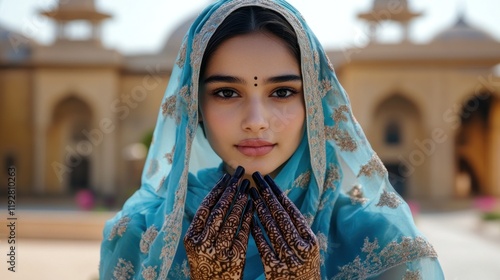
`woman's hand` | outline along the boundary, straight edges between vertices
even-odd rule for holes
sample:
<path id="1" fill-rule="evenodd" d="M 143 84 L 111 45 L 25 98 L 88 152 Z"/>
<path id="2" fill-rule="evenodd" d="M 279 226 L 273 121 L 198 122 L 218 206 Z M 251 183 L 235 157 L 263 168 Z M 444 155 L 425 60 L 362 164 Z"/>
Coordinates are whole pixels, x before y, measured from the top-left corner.
<path id="1" fill-rule="evenodd" d="M 243 167 L 238 167 L 233 177 L 225 174 L 202 202 L 196 213 L 184 239 L 184 243 L 191 271 L 191 279 L 197 280 L 202 279 L 242 279 L 251 222 L 254 209 L 252 200 L 248 198 L 249 181 L 245 179 L 239 186 L 238 182 L 244 173 Z"/>
<path id="2" fill-rule="evenodd" d="M 266 175 L 263 179 L 259 172 L 253 173 L 253 178 L 260 190 L 260 196 L 255 188 L 251 188 L 250 193 L 257 210 L 258 219 L 254 217 L 251 226 L 252 234 L 256 242 L 264 267 L 266 279 L 292 279 L 315 280 L 320 279 L 320 259 L 319 246 L 316 237 L 308 225 L 304 217 L 291 201 L 281 191 L 270 176 Z M 259 221 L 269 238 L 270 245 L 265 237 Z"/>

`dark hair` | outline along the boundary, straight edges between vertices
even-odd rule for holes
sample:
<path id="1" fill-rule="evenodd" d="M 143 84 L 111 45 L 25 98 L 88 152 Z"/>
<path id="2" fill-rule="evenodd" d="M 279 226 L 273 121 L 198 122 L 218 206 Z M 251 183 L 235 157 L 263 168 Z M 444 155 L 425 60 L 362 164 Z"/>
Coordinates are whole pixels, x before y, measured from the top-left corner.
<path id="1" fill-rule="evenodd" d="M 201 70 L 200 74 L 203 76 L 207 60 L 218 47 L 224 41 L 239 35 L 249 34 L 255 32 L 268 32 L 282 39 L 291 52 L 296 58 L 300 66 L 300 49 L 297 41 L 297 37 L 293 28 L 283 16 L 272 10 L 255 6 L 246 6 L 238 9 L 231 13 L 221 24 L 214 33 L 208 43 L 203 56 Z"/>

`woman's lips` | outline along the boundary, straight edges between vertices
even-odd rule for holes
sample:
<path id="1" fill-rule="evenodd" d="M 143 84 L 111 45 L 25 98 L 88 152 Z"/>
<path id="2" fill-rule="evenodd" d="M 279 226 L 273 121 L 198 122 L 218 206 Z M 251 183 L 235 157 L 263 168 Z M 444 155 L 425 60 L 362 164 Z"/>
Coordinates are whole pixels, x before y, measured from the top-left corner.
<path id="1" fill-rule="evenodd" d="M 235 145 L 238 150 L 238 151 L 247 156 L 255 157 L 256 156 L 262 156 L 267 154 L 271 152 L 276 144 L 263 140 L 259 139 L 248 139 L 240 142 L 236 145 Z"/>

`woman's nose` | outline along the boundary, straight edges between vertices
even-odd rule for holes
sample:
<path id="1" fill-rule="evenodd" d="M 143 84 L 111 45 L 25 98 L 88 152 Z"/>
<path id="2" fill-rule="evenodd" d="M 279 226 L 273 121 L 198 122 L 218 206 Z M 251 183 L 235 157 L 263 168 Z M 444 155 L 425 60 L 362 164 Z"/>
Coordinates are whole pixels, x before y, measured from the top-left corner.
<path id="1" fill-rule="evenodd" d="M 243 130 L 251 132 L 255 132 L 264 131 L 269 128 L 269 122 L 267 118 L 268 114 L 267 110 L 265 106 L 261 101 L 255 100 L 249 100 L 248 104 L 246 105 L 244 118 L 242 122 L 242 126 Z"/>

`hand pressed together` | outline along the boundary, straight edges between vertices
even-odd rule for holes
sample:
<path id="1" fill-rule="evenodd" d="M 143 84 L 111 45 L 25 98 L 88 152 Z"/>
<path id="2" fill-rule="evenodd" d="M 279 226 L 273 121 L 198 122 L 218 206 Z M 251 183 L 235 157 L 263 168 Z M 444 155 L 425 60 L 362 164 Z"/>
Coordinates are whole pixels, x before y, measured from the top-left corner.
<path id="1" fill-rule="evenodd" d="M 250 186 L 250 182 L 245 179 L 239 182 L 244 172 L 243 167 L 238 167 L 232 177 L 226 173 L 202 202 L 196 213 L 184 239 L 184 243 L 191 271 L 191 278 L 195 280 L 204 279 L 242 279 L 249 237 L 251 233 L 255 240 L 264 268 L 266 279 L 291 279 L 316 280 L 320 279 L 320 260 L 319 247 L 316 237 L 312 231 L 301 213 L 279 188 L 269 175 L 263 178 L 258 172 L 253 174 L 253 178 L 259 190 Z M 254 218 L 254 207 L 257 214 Z M 247 199 L 250 192 L 251 199 Z"/>
<path id="2" fill-rule="evenodd" d="M 202 279 L 242 279 L 246 256 L 248 240 L 250 233 L 250 226 L 253 213 L 253 201 L 248 199 L 249 180 L 243 180 L 240 185 L 238 183 L 244 172 L 243 168 L 238 168 L 233 177 L 225 174 L 202 202 L 196 213 L 184 239 L 184 243 L 191 271 L 191 279 L 197 280 Z"/>
<path id="3" fill-rule="evenodd" d="M 257 172 L 253 174 L 253 178 L 259 188 L 260 194 L 254 189 L 250 189 L 250 193 L 255 205 L 258 218 L 254 217 L 252 223 L 251 230 L 261 257 L 264 267 L 266 279 L 286 279 L 315 280 L 320 279 L 320 259 L 319 246 L 316 237 L 308 225 L 304 217 L 296 207 L 280 189 L 275 183 L 271 177 L 267 175 L 264 178 Z M 261 224 L 267 235 L 271 244 L 269 244 L 259 223 Z"/>

